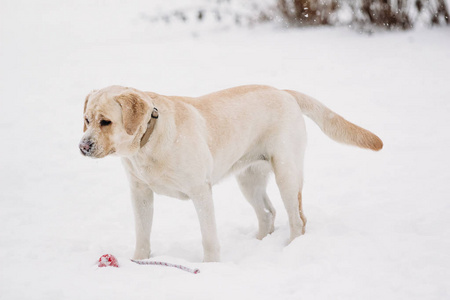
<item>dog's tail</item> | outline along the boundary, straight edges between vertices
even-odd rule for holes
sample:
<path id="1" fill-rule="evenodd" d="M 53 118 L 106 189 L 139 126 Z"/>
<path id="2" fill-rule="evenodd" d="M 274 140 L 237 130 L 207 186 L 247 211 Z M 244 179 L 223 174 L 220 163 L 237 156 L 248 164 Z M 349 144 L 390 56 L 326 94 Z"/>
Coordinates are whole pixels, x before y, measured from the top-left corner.
<path id="1" fill-rule="evenodd" d="M 315 99 L 299 92 L 289 90 L 285 91 L 294 96 L 303 113 L 314 121 L 327 136 L 338 142 L 352 145 L 377 151 L 382 149 L 383 143 L 379 137 L 369 131 L 362 128 L 346 120 Z"/>

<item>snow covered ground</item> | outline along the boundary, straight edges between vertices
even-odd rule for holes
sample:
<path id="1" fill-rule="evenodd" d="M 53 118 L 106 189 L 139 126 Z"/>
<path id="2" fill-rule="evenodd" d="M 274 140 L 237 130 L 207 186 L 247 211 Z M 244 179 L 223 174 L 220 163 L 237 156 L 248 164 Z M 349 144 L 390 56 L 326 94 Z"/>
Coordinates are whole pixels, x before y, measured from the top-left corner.
<path id="1" fill-rule="evenodd" d="M 265 26 L 249 30 L 236 29 L 224 30 L 194 26 L 188 29 L 152 25 L 140 19 L 139 14 L 151 10 L 151 2 L 109 1 L 1 1 L 0 13 L 0 299 L 388 299 L 450 299 L 450 200 L 449 196 L 450 98 L 450 28 L 421 29 L 409 32 L 383 33 L 367 36 L 345 29 L 284 30 Z M 384 140 L 385 148 L 377 153 L 337 144 L 323 135 L 314 123 L 308 121 L 309 143 L 306 158 L 304 208 L 308 221 L 306 234 L 288 245 L 287 216 L 272 178 L 269 195 L 278 212 L 275 233 L 261 241 L 256 240 L 256 217 L 232 178 L 215 187 L 214 192 L 219 234 L 222 250 L 222 263 L 203 264 L 200 230 L 192 203 L 156 196 L 151 258 L 200 268 L 201 274 L 195 275 L 172 268 L 136 265 L 128 260 L 133 255 L 134 227 L 126 180 L 118 158 L 88 159 L 79 154 L 78 143 L 82 133 L 82 112 L 85 95 L 92 89 L 117 84 L 168 94 L 196 96 L 219 89 L 250 83 L 257 83 L 298 90 L 312 95 L 348 119 L 378 134 Z M 98 268 L 95 261 L 104 253 L 112 253 L 119 259 L 120 268 Z"/>

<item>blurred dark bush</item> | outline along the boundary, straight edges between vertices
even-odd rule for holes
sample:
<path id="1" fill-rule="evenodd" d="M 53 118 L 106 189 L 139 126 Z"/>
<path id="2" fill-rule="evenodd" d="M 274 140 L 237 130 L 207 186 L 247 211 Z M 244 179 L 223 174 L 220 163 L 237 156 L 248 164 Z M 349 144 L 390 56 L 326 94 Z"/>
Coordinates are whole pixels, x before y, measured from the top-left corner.
<path id="1" fill-rule="evenodd" d="M 277 0 L 279 10 L 289 24 L 296 26 L 332 25 L 346 23 L 345 21 L 336 16 L 343 9 L 348 9 L 351 15 L 347 23 L 362 26 L 371 26 L 389 29 L 408 29 L 413 27 L 417 22 L 421 22 L 433 25 L 450 24 L 449 14 L 445 0 L 337 0 Z"/>
<path id="2" fill-rule="evenodd" d="M 178 22 L 183 23 L 209 23 L 213 22 L 225 25 L 251 26 L 262 22 L 275 22 L 287 27 L 295 27 L 329 25 L 346 25 L 370 30 L 375 28 L 390 29 L 409 29 L 420 23 L 428 25 L 450 25 L 450 18 L 445 0 L 199 0 L 196 5 L 163 12 L 156 15 L 143 15 L 143 17 L 153 22 L 162 21 L 166 23 Z"/>

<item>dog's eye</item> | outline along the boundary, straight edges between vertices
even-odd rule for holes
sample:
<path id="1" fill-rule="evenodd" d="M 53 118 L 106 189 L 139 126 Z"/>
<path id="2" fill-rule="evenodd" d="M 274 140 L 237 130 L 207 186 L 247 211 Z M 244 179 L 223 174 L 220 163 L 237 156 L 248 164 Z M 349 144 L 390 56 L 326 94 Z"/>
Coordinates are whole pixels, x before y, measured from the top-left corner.
<path id="1" fill-rule="evenodd" d="M 86 117 L 85 120 L 85 121 L 87 125 L 89 125 L 89 121 Z"/>
<path id="2" fill-rule="evenodd" d="M 107 126 L 111 124 L 111 121 L 105 120 L 101 120 L 100 123 L 101 126 Z"/>

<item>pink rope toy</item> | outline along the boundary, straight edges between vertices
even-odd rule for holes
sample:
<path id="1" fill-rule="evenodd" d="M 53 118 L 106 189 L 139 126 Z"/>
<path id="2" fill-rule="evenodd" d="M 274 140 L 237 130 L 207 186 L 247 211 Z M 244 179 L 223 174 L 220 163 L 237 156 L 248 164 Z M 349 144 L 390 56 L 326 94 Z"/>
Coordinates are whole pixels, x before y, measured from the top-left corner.
<path id="1" fill-rule="evenodd" d="M 180 265 L 163 262 L 155 261 L 140 261 L 131 259 L 132 262 L 142 265 L 158 265 L 163 266 L 174 267 L 191 273 L 196 274 L 200 273 L 200 270 L 196 268 L 194 269 L 190 268 Z"/>

